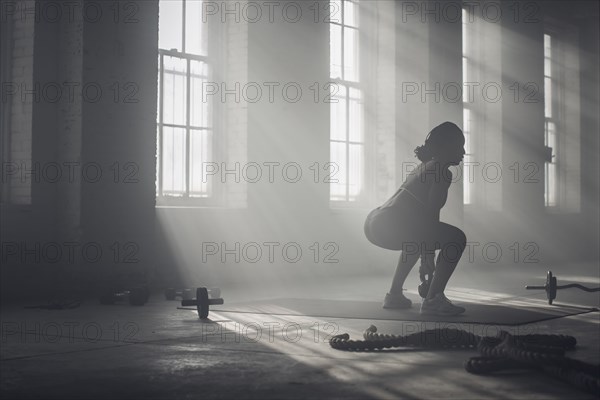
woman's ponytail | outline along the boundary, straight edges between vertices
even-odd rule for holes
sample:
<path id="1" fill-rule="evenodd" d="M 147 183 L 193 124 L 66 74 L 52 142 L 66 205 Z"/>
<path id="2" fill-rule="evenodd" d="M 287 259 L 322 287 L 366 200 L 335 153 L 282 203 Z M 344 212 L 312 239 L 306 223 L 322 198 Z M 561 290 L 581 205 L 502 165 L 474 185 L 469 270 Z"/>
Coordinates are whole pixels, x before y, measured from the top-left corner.
<path id="1" fill-rule="evenodd" d="M 444 122 L 431 130 L 427 136 L 425 142 L 422 146 L 418 146 L 414 151 L 415 155 L 421 162 L 425 162 L 429 161 L 442 152 L 449 142 L 456 139 L 458 137 L 462 137 L 464 139 L 462 130 L 455 124 L 450 122 Z"/>
<path id="2" fill-rule="evenodd" d="M 418 159 L 422 162 L 426 162 L 432 159 L 433 155 L 426 142 L 424 145 L 416 147 L 414 151 L 415 154 Z"/>

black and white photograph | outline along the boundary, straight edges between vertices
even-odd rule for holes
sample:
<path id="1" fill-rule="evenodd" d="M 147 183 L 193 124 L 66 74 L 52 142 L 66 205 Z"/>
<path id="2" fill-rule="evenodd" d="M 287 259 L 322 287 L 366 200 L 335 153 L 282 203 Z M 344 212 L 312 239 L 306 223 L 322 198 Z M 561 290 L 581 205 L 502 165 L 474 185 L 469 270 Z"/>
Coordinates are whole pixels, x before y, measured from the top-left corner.
<path id="1" fill-rule="evenodd" d="M 222 399 L 591 400 L 600 398 L 600 0 L 0 0 L 0 398 L 5 399 Z"/>

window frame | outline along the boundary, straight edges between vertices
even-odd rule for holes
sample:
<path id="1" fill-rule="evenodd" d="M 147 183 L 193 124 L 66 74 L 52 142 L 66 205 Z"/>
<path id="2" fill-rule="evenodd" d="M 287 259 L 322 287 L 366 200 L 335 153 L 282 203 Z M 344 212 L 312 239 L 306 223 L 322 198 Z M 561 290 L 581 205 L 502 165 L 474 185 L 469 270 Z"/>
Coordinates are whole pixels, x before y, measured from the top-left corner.
<path id="1" fill-rule="evenodd" d="M 546 193 L 546 183 L 548 162 L 544 161 L 544 210 L 550 214 L 581 214 L 583 200 L 581 160 L 582 132 L 580 123 L 582 111 L 580 107 L 582 100 L 580 87 L 581 83 L 580 78 L 581 70 L 579 42 L 580 32 L 576 25 L 547 16 L 544 20 L 543 34 L 551 37 L 551 70 L 552 111 L 551 118 L 547 119 L 545 109 L 546 95 L 544 86 L 544 146 L 547 147 L 547 121 L 553 122 L 555 127 L 554 140 L 556 147 L 552 150 L 555 172 L 555 204 L 548 205 Z M 542 35 L 542 44 L 545 58 L 545 43 Z M 546 76 L 544 67 L 544 81 Z M 548 148 L 545 154 L 549 154 Z"/>
<path id="2" fill-rule="evenodd" d="M 209 207 L 220 205 L 223 197 L 222 185 L 217 185 L 208 181 L 209 188 L 206 196 L 196 196 L 190 195 L 192 184 L 191 178 L 192 174 L 191 161 L 191 136 L 193 131 L 207 131 L 211 137 L 211 144 L 208 150 L 209 159 L 215 160 L 219 159 L 220 139 L 216 133 L 220 131 L 219 114 L 219 105 L 214 101 L 209 102 L 206 126 L 196 126 L 191 124 L 191 95 L 192 81 L 191 62 L 196 61 L 206 64 L 206 81 L 210 82 L 213 75 L 213 68 L 214 58 L 210 56 L 210 43 L 211 29 L 207 22 L 203 22 L 203 47 L 206 51 L 206 55 L 186 53 L 186 5 L 189 0 L 182 0 L 181 31 L 181 51 L 174 49 L 160 49 L 160 38 L 158 44 L 158 62 L 157 121 L 156 180 L 155 192 L 156 206 Z M 185 103 L 186 107 L 185 124 L 169 123 L 164 122 L 164 57 L 171 57 L 185 60 L 186 65 L 185 92 Z M 162 169 L 164 149 L 164 127 L 182 128 L 185 132 L 184 145 L 186 156 L 184 170 L 184 190 L 182 195 L 178 196 L 166 194 L 163 188 L 164 182 L 164 167 Z"/>
<path id="3" fill-rule="evenodd" d="M 564 103 L 562 97 L 562 91 L 557 83 L 558 81 L 562 81 L 562 71 L 555 67 L 557 63 L 555 57 L 557 50 L 560 58 L 560 51 L 555 43 L 556 41 L 557 29 L 545 25 L 543 35 L 544 57 L 544 71 L 543 75 L 544 81 L 544 144 L 546 151 L 550 156 L 550 160 L 544 159 L 544 207 L 548 210 L 558 210 L 559 204 L 560 176 L 560 147 L 557 134 L 563 130 L 562 122 L 563 118 L 561 118 L 564 113 L 561 109 Z M 547 77 L 550 81 L 551 96 L 550 101 L 550 116 L 546 116 L 547 99 L 545 85 Z M 554 202 L 550 201 L 549 169 L 552 165 L 554 168 L 554 183 L 553 194 Z M 555 147 L 549 147 L 549 124 L 554 124 L 554 139 Z M 550 39 L 550 56 L 546 57 L 546 48 L 545 39 L 547 35 Z M 549 59 L 550 69 L 550 75 L 546 74 L 545 62 L 547 58 Z M 554 75 L 558 72 L 558 76 Z"/>
<path id="4" fill-rule="evenodd" d="M 333 198 L 331 184 L 329 190 L 329 197 L 330 208 L 358 208 L 366 205 L 368 201 L 366 191 L 366 183 L 367 169 L 369 165 L 368 153 L 369 149 L 368 141 L 364 127 L 366 115 L 365 109 L 366 95 L 364 88 L 365 68 L 362 58 L 361 17 L 360 18 L 361 5 L 360 0 L 340 0 L 340 18 L 336 21 L 333 16 L 329 22 L 329 33 L 332 25 L 340 26 L 340 78 L 331 77 L 332 62 L 331 57 L 331 49 L 329 53 L 329 80 L 337 87 L 345 87 L 345 131 L 343 139 L 333 139 L 331 128 L 331 111 L 338 102 L 330 104 L 330 128 L 329 132 L 330 158 L 332 143 L 341 143 L 345 145 L 346 178 L 344 199 Z M 357 40 L 357 52 L 356 65 L 358 72 L 355 81 L 346 79 L 345 42 L 345 29 L 355 29 Z M 359 173 L 360 192 L 354 199 L 350 193 L 351 184 L 350 179 L 350 152 L 351 146 L 360 146 L 363 166 Z M 359 102 L 361 115 L 360 135 L 362 138 L 362 142 L 350 139 L 350 102 L 352 89 L 357 90 L 360 98 Z M 347 25 L 345 19 L 345 6 L 347 2 L 354 3 L 356 25 Z M 332 40 L 330 34 L 330 49 Z M 332 180 L 336 175 L 332 174 Z M 334 163 L 333 158 L 329 161 Z"/>
<path id="5" fill-rule="evenodd" d="M 14 23 L 13 18 L 7 18 L 1 27 L 1 36 L 3 56 L 0 61 L 1 65 L 0 69 L 2 82 L 8 82 L 12 80 L 13 48 L 13 35 Z M 1 126 L 0 127 L 0 144 L 2 147 L 0 154 L 0 161 L 4 168 L 12 161 L 11 146 L 11 123 L 12 101 L 3 101 L 0 105 Z M 11 190 L 11 179 L 3 179 L 0 182 L 0 205 L 5 206 L 12 205 Z"/>
<path id="6" fill-rule="evenodd" d="M 465 91 L 465 82 L 473 82 L 477 80 L 474 76 L 474 68 L 470 65 L 474 64 L 473 58 L 477 57 L 477 45 L 474 34 L 468 34 L 468 24 L 473 22 L 468 7 L 463 4 L 461 18 L 461 66 L 463 86 L 462 108 L 463 124 L 463 132 L 465 136 L 465 151 L 464 160 L 462 166 L 462 176 L 463 184 L 462 193 L 463 197 L 462 201 L 463 207 L 471 207 L 476 204 L 475 198 L 473 194 L 475 191 L 475 178 L 471 183 L 467 177 L 467 171 L 469 169 L 464 167 L 464 162 L 473 162 L 475 145 L 472 134 L 474 122 L 474 117 L 477 113 L 475 105 L 465 101 L 465 95 L 469 91 Z M 465 22 L 465 16 L 469 18 Z M 467 113 L 469 117 L 466 119 Z M 468 192 L 468 199 L 466 195 Z"/>

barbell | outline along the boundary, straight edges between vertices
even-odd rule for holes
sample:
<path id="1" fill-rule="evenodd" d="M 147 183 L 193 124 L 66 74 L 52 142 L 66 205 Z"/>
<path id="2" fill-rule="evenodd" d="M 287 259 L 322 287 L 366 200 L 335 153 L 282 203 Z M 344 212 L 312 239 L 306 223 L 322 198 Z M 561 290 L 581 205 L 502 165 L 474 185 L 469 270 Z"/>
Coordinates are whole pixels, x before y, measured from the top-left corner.
<path id="1" fill-rule="evenodd" d="M 600 291 L 600 287 L 596 288 L 589 288 L 584 286 L 580 284 L 574 283 L 561 286 L 557 285 L 557 278 L 553 275 L 551 271 L 547 272 L 546 282 L 544 286 L 539 286 L 527 285 L 525 289 L 532 290 L 545 290 L 547 295 L 548 303 L 551 305 L 556 296 L 558 289 L 577 288 L 583 290 L 587 292 L 595 292 Z"/>

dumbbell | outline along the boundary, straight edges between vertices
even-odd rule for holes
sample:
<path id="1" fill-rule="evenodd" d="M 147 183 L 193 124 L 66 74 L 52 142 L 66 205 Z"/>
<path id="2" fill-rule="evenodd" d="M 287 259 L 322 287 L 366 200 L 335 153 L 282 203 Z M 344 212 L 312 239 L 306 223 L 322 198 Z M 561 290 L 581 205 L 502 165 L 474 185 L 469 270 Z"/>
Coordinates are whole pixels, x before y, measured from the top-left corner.
<path id="1" fill-rule="evenodd" d="M 176 297 L 180 297 L 184 300 L 189 300 L 193 299 L 193 294 L 192 289 L 184 288 L 186 289 L 181 289 L 167 288 L 165 291 L 165 296 L 166 300 L 175 300 Z M 211 298 L 216 298 L 220 297 L 220 288 L 211 288 L 207 289 L 208 293 Z"/>
<path id="2" fill-rule="evenodd" d="M 111 305 L 117 302 L 122 301 L 128 301 L 132 305 L 141 306 L 145 304 L 148 300 L 150 295 L 148 287 L 143 286 L 141 287 L 134 287 L 129 290 L 117 291 L 106 290 L 101 294 L 99 299 L 101 304 L 106 305 Z"/>
<path id="3" fill-rule="evenodd" d="M 573 288 L 577 288 L 589 292 L 593 292 L 600 291 L 600 287 L 598 288 L 589 288 L 579 284 L 570 284 L 558 286 L 557 283 L 557 278 L 553 275 L 551 271 L 547 272 L 546 284 L 543 286 L 535 286 L 527 285 L 525 289 L 532 290 L 545 290 L 547 295 L 548 303 L 551 305 L 553 301 L 556 297 L 557 291 L 559 289 Z"/>
<path id="4" fill-rule="evenodd" d="M 192 289 L 187 288 L 181 289 L 180 289 L 169 288 L 165 289 L 165 299 L 168 300 L 174 300 L 178 297 L 182 298 L 183 299 L 188 300 L 193 298 L 193 294 Z"/>
<path id="5" fill-rule="evenodd" d="M 179 290 L 172 288 L 168 288 L 166 289 L 165 290 L 165 299 L 168 300 L 175 300 L 176 297 L 179 297 L 185 300 L 189 300 L 193 298 L 193 296 L 192 289 L 179 289 Z"/>
<path id="6" fill-rule="evenodd" d="M 196 298 L 189 300 L 182 300 L 181 305 L 184 306 L 196 306 L 197 308 L 198 314 L 201 319 L 207 319 L 209 312 L 209 305 L 219 305 L 224 304 L 224 300 L 221 298 L 209 298 L 208 289 L 203 287 L 196 288 Z"/>
<path id="7" fill-rule="evenodd" d="M 424 299 L 427 297 L 429 290 L 431 281 L 429 280 L 425 280 L 427 281 L 423 281 L 418 287 L 418 292 L 420 296 Z"/>

